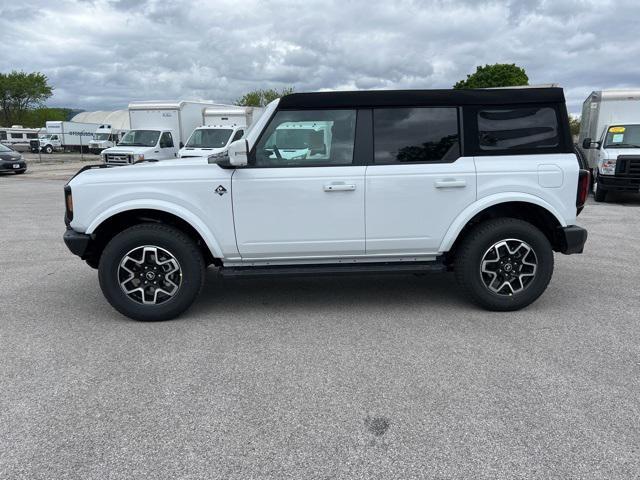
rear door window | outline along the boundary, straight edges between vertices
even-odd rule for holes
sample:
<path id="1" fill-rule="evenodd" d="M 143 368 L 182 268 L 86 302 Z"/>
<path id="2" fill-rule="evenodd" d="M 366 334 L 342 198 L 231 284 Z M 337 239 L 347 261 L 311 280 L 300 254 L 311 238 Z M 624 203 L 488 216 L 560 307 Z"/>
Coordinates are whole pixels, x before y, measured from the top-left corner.
<path id="1" fill-rule="evenodd" d="M 393 108 L 375 109 L 373 113 L 374 137 L 374 164 L 395 164 L 451 162 L 458 158 L 460 154 L 458 127 L 458 114 L 456 108 L 416 107 L 418 108 Z"/>

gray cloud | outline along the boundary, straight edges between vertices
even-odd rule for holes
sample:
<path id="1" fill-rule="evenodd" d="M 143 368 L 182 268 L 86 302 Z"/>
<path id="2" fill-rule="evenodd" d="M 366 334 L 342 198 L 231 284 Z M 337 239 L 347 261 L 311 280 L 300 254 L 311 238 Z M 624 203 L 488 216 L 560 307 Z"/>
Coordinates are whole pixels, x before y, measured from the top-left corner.
<path id="1" fill-rule="evenodd" d="M 294 86 L 298 91 L 359 88 L 447 88 L 484 63 L 513 62 L 525 67 L 532 83 L 558 83 L 565 87 L 571 111 L 578 113 L 583 99 L 593 89 L 640 86 L 640 44 L 635 39 L 640 6 L 635 0 L 602 1 L 588 0 L 399 1 L 391 2 L 308 0 L 304 2 L 275 0 L 271 1 L 119 0 L 29 0 L 14 4 L 0 4 L 1 71 L 16 69 L 46 72 L 56 89 L 50 105 L 98 109 L 124 108 L 133 99 L 202 98 L 230 102 L 252 88 Z"/>

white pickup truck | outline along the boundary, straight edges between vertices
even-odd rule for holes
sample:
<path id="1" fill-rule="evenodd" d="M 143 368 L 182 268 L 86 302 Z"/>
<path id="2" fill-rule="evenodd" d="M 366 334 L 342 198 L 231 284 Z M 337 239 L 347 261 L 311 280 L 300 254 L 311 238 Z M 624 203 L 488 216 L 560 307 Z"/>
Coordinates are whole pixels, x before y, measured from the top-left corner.
<path id="1" fill-rule="evenodd" d="M 572 145 L 563 91 L 557 88 L 528 89 L 335 92 L 292 94 L 272 102 L 247 135 L 229 146 L 227 156 L 139 164 L 120 168 L 90 167 L 80 171 L 65 187 L 67 230 L 63 237 L 69 249 L 97 270 L 105 298 L 121 313 L 137 320 L 171 319 L 186 310 L 201 292 L 207 265 L 214 265 L 223 276 L 453 271 L 462 291 L 483 308 L 501 311 L 520 309 L 539 298 L 553 276 L 554 252 L 582 253 L 588 232 L 575 224 L 589 191 L 589 172 L 581 170 Z M 285 155 L 286 145 L 300 147 L 297 155 Z M 287 145 L 280 144 L 280 132 L 285 131 Z M 293 138 L 298 124 L 301 138 Z"/>

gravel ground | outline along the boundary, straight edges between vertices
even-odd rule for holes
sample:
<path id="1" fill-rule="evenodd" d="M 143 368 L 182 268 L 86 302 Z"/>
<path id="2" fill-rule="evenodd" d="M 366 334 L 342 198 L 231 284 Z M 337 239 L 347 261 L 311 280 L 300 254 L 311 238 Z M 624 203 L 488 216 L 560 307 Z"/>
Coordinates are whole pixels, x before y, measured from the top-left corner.
<path id="1" fill-rule="evenodd" d="M 478 310 L 460 296 L 450 275 L 247 279 L 222 279 L 211 269 L 202 295 L 191 310 L 174 322 L 138 323 L 118 315 L 101 296 L 96 273 L 68 252 L 62 242 L 63 178 L 78 169 L 38 172 L 35 167 L 23 176 L 0 176 L 0 479 L 226 478 L 230 479 L 489 478 L 637 478 L 640 471 L 640 252 L 640 197 L 618 197 L 616 203 L 590 204 L 579 219 L 590 235 L 586 253 L 574 256 L 556 255 L 556 273 L 546 294 L 534 304 L 521 312 L 498 314 Z"/>

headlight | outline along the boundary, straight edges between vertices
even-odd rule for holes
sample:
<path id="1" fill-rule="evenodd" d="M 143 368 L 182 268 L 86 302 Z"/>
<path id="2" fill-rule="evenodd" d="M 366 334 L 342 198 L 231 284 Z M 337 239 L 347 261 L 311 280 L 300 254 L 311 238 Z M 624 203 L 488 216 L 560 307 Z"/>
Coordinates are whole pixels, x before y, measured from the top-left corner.
<path id="1" fill-rule="evenodd" d="M 602 160 L 599 167 L 599 173 L 605 175 L 615 175 L 616 165 L 616 159 L 609 159 L 605 160 Z"/>
<path id="2" fill-rule="evenodd" d="M 133 160 L 136 161 L 143 161 L 145 157 L 144 158 L 144 154 L 134 154 L 133 156 Z"/>

